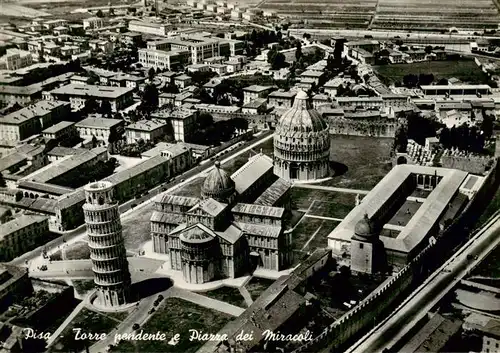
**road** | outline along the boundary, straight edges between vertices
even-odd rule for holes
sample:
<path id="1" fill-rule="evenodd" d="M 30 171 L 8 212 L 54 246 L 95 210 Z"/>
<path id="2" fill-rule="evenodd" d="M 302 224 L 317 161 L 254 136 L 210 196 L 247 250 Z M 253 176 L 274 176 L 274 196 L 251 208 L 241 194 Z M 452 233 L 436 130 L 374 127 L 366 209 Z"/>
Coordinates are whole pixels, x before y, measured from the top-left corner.
<path id="1" fill-rule="evenodd" d="M 296 184 L 292 187 L 297 188 L 314 189 L 318 190 L 329 191 L 344 193 L 367 195 L 370 192 L 367 190 L 362 190 L 354 189 L 342 188 L 327 186 L 322 185 L 306 184 Z"/>
<path id="2" fill-rule="evenodd" d="M 387 318 L 350 348 L 346 353 L 381 352 L 385 349 L 392 351 L 394 346 L 421 320 L 425 317 L 430 310 L 448 293 L 500 243 L 500 215 L 496 215 L 492 220 L 487 223 L 484 227 L 442 266 L 436 271 L 416 290 Z"/>

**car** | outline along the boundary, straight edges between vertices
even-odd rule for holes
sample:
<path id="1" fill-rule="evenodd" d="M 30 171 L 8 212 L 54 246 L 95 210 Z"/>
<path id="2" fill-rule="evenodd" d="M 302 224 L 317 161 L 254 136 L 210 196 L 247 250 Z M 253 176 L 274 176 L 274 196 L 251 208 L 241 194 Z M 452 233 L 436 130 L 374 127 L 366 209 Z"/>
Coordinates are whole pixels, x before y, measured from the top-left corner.
<path id="1" fill-rule="evenodd" d="M 134 323 L 132 327 L 132 328 L 134 331 L 139 329 L 140 327 L 140 325 L 136 323 Z"/>
<path id="2" fill-rule="evenodd" d="M 148 314 L 153 314 L 155 311 L 154 307 L 153 309 L 152 307 L 148 312 Z"/>
<path id="3" fill-rule="evenodd" d="M 160 301 L 164 299 L 164 297 L 161 293 L 160 296 L 159 294 L 157 300 Z"/>
<path id="4" fill-rule="evenodd" d="M 184 179 L 180 179 L 180 182 L 184 182 L 186 180 Z"/>

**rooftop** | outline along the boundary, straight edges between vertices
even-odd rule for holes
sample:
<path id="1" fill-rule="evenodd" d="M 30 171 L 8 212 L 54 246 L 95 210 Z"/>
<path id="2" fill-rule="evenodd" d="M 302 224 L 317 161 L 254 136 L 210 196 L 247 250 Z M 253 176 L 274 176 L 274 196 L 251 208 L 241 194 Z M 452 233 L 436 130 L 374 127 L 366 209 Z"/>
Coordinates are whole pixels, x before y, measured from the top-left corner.
<path id="1" fill-rule="evenodd" d="M 164 121 L 158 120 L 140 120 L 135 123 L 131 124 L 126 127 L 127 130 L 135 130 L 148 131 L 148 132 L 156 130 L 166 126 L 168 124 Z"/>
<path id="2" fill-rule="evenodd" d="M 260 216 L 278 218 L 282 218 L 284 213 L 284 208 L 253 204 L 237 203 L 232 209 L 232 213 L 239 213 L 251 215 L 256 215 Z"/>
<path id="3" fill-rule="evenodd" d="M 263 92 L 269 90 L 273 88 L 272 86 L 250 85 L 252 86 L 245 87 L 243 90 L 247 92 L 258 92 L 256 93 Z"/>
<path id="4" fill-rule="evenodd" d="M 69 105 L 69 102 L 51 101 L 43 100 L 35 103 L 27 107 L 26 107 L 0 118 L 0 123 L 17 125 L 28 121 L 34 119 L 44 116 L 52 112 L 56 108 L 60 107 L 64 105 Z M 7 87 L 5 86 L 0 86 L 0 87 Z"/>
<path id="5" fill-rule="evenodd" d="M 48 220 L 48 216 L 34 215 L 22 215 L 4 224 L 0 224 L 0 239 L 2 239 L 6 236 L 36 223 L 40 223 Z"/>
<path id="6" fill-rule="evenodd" d="M 259 154 L 254 156 L 244 165 L 234 173 L 231 177 L 235 183 L 235 188 L 237 192 L 241 195 L 266 173 L 273 170 L 273 162 L 271 158 L 263 154 Z"/>
<path id="7" fill-rule="evenodd" d="M 73 122 L 66 121 L 62 121 L 42 131 L 43 134 L 51 134 L 56 133 L 69 127 L 75 125 L 75 123 Z"/>
<path id="8" fill-rule="evenodd" d="M 91 85 L 83 84 L 70 84 L 65 86 L 58 88 L 50 92 L 52 94 L 58 95 L 56 94 L 90 97 L 88 96 L 97 97 L 100 99 L 105 98 L 111 99 L 115 99 L 129 93 L 133 93 L 133 88 L 120 87 L 102 86 Z"/>
<path id="9" fill-rule="evenodd" d="M 353 235 L 356 223 L 366 215 L 371 219 L 377 219 L 377 215 L 395 193 L 400 189 L 402 184 L 414 174 L 431 175 L 436 175 L 442 179 L 396 238 L 381 236 L 380 238 L 386 249 L 406 253 L 410 252 L 423 241 L 425 237 L 437 222 L 457 193 L 468 174 L 458 170 L 442 168 L 426 167 L 415 165 L 398 165 L 391 170 L 364 198 L 362 203 L 353 209 L 335 229 L 329 234 L 328 238 L 338 240 L 349 241 Z"/>
<path id="10" fill-rule="evenodd" d="M 77 123 L 76 126 L 78 128 L 104 128 L 108 129 L 113 127 L 119 125 L 123 124 L 123 121 L 118 119 L 100 118 L 93 117 L 89 117 Z"/>
<path id="11" fill-rule="evenodd" d="M 279 178 L 268 188 L 256 199 L 254 203 L 255 205 L 274 206 L 277 201 L 291 188 L 291 183 L 281 178 Z"/>

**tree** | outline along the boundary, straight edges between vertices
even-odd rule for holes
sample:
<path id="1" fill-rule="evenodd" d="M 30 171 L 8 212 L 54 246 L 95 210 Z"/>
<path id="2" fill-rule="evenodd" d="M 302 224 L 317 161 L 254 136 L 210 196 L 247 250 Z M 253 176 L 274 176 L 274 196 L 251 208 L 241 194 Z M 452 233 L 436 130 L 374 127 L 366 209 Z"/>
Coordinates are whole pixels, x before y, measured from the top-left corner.
<path id="1" fill-rule="evenodd" d="M 103 100 L 101 103 L 99 111 L 100 114 L 110 117 L 112 113 L 112 108 L 110 102 L 107 100 Z"/>
<path id="2" fill-rule="evenodd" d="M 6 187 L 6 182 L 4 178 L 2 173 L 0 173 L 0 187 Z"/>
<path id="3" fill-rule="evenodd" d="M 405 153 L 407 150 L 408 139 L 407 134 L 406 128 L 402 125 L 400 125 L 396 131 L 395 134 L 394 141 L 394 145 L 393 147 L 395 152 L 400 153 Z"/>
<path id="4" fill-rule="evenodd" d="M 273 49 L 269 51 L 268 56 L 268 62 L 271 66 L 272 71 L 273 70 L 277 70 L 282 68 L 286 66 L 286 59 L 283 53 L 278 52 L 276 49 Z"/>
<path id="5" fill-rule="evenodd" d="M 299 60 L 301 58 L 302 54 L 302 46 L 300 41 L 297 42 L 297 43 L 295 55 L 296 60 Z"/>
<path id="6" fill-rule="evenodd" d="M 99 10 L 96 12 L 96 16 L 100 18 L 103 18 L 104 16 L 103 12 L 101 11 L 103 10 Z"/>
<path id="7" fill-rule="evenodd" d="M 142 98 L 142 102 L 141 106 L 146 112 L 150 112 L 158 107 L 159 103 L 159 97 L 158 91 L 155 85 L 151 84 L 149 84 L 144 88 L 144 93 Z"/>
<path id="8" fill-rule="evenodd" d="M 425 50 L 426 54 L 431 54 L 433 49 L 433 47 L 429 45 L 430 46 L 426 46 L 424 50 Z"/>
<path id="9" fill-rule="evenodd" d="M 112 17 L 115 15 L 114 10 L 114 9 L 110 7 L 109 10 L 109 16 Z"/>
<path id="10" fill-rule="evenodd" d="M 98 84 L 100 80 L 98 75 L 93 72 L 94 71 L 89 71 L 88 74 L 88 78 L 89 78 L 87 83 L 91 85 L 95 85 Z"/>
<path id="11" fill-rule="evenodd" d="M 85 101 L 84 109 L 85 113 L 89 114 L 97 112 L 100 107 L 95 98 L 90 98 Z"/>
<path id="12" fill-rule="evenodd" d="M 308 39 L 308 41 L 311 37 L 312 36 L 308 33 L 304 33 L 303 36 L 304 39 Z"/>
<path id="13" fill-rule="evenodd" d="M 98 141 L 95 135 L 93 135 L 92 138 L 91 142 L 91 146 L 92 148 L 96 148 L 98 145 Z"/>
<path id="14" fill-rule="evenodd" d="M 156 74 L 156 72 L 154 68 L 152 67 L 151 67 L 148 72 L 148 77 L 151 82 Z"/>

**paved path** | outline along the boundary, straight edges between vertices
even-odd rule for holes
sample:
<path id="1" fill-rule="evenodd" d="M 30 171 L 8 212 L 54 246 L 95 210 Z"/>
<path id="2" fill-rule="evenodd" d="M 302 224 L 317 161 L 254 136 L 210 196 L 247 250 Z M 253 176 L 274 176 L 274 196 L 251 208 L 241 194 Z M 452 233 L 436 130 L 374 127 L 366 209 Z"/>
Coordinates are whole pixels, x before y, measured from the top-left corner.
<path id="1" fill-rule="evenodd" d="M 75 308 L 71 313 L 57 329 L 51 336 L 49 340 L 47 342 L 47 348 L 51 346 L 60 336 L 63 331 L 80 312 L 85 306 L 85 301 L 81 301 Z"/>
<path id="2" fill-rule="evenodd" d="M 293 187 L 298 188 L 313 189 L 326 191 L 330 191 L 346 193 L 359 194 L 365 195 L 369 193 L 369 191 L 365 190 L 361 190 L 345 188 L 340 188 L 336 187 L 326 186 L 307 184 L 294 184 Z"/>
<path id="3" fill-rule="evenodd" d="M 321 224 L 311 236 L 308 240 L 304 245 L 301 250 L 302 250 L 306 249 L 309 244 L 314 238 L 321 229 L 323 226 L 324 222 L 321 223 Z M 314 218 L 313 216 L 312 218 Z"/>
<path id="4" fill-rule="evenodd" d="M 243 297 L 244 298 L 246 303 L 248 307 L 253 303 L 253 300 L 250 294 L 244 285 L 238 288 L 238 289 L 240 293 Z"/>
<path id="5" fill-rule="evenodd" d="M 335 221 L 340 222 L 344 219 L 341 218 L 337 218 L 331 217 L 320 216 L 316 215 L 306 214 L 305 217 L 318 219 L 327 220 Z"/>
<path id="6" fill-rule="evenodd" d="M 171 296 L 186 300 L 198 305 L 208 308 L 216 310 L 236 317 L 242 314 L 246 310 L 228 303 L 224 302 L 211 298 L 192 292 L 185 290 L 177 288 L 172 288 Z"/>
<path id="7" fill-rule="evenodd" d="M 500 294 L 500 289 L 487 285 L 471 281 L 467 280 L 461 280 L 461 282 L 460 283 L 466 286 L 475 288 L 486 291 L 494 293 Z"/>
<path id="8" fill-rule="evenodd" d="M 500 243 L 500 216 L 497 214 L 444 264 L 437 270 L 391 314 L 372 330 L 345 352 L 350 353 L 381 352 L 386 350 L 392 351 L 394 346 L 404 339 L 420 320 L 424 319 L 428 312 L 468 274 Z M 470 260 L 471 256 L 476 259 Z"/>

